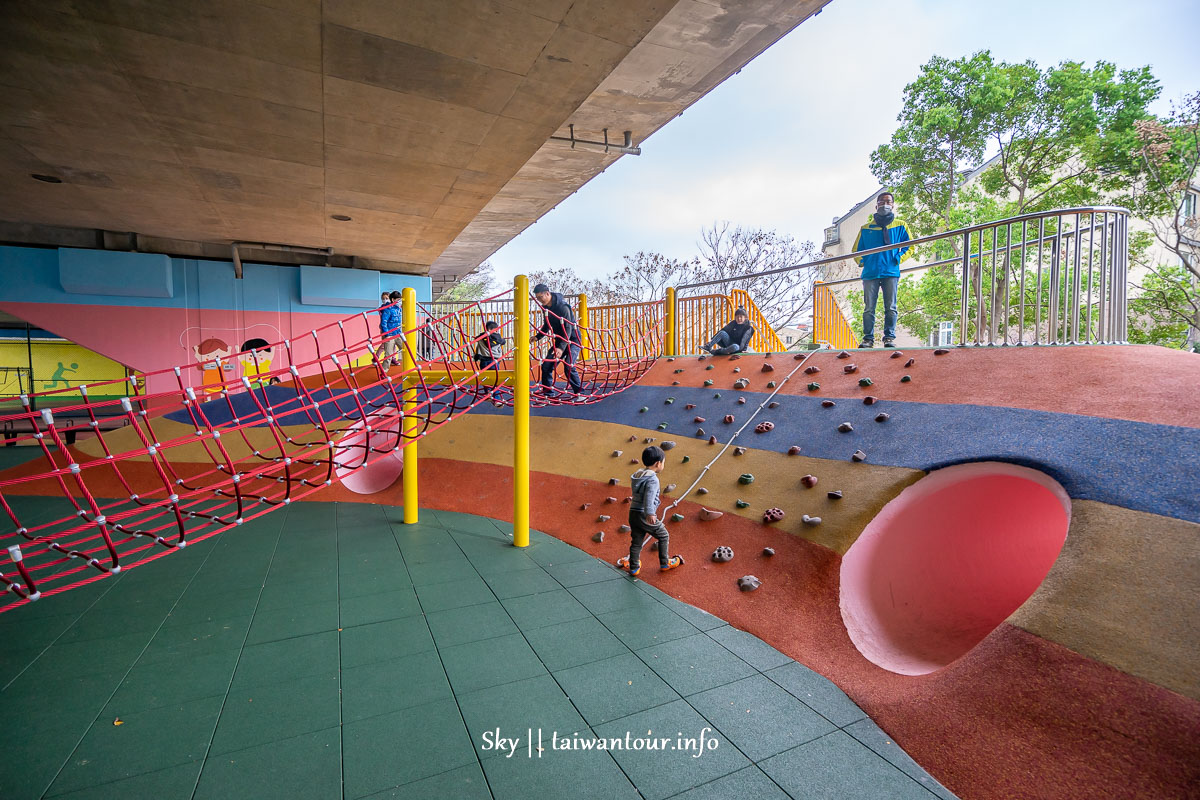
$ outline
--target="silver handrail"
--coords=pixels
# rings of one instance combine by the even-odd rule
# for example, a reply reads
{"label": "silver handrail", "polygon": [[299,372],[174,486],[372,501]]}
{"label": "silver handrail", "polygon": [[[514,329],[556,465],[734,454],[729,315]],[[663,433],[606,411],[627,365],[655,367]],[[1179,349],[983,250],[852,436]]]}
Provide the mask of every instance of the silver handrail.
{"label": "silver handrail", "polygon": [[[1024,214],[897,243],[774,269],[680,285],[677,292],[838,263],[872,254],[952,240],[958,255],[902,270],[902,274],[954,264],[961,284],[958,313],[958,345],[973,345],[1121,343],[1127,342],[1128,210],[1115,206],[1082,206]],[[821,283],[830,287],[859,281],[854,278]],[[1029,239],[1028,229],[1031,222],[1037,222],[1038,236]],[[1019,225],[1020,239],[1014,241],[1013,228]],[[1014,304],[1011,279],[1017,287]]]}

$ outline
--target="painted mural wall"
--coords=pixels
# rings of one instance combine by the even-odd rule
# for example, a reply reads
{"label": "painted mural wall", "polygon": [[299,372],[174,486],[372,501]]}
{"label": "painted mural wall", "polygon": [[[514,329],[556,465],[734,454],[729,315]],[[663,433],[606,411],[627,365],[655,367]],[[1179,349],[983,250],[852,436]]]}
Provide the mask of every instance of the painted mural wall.
{"label": "painted mural wall", "polygon": [[[126,396],[128,385],[122,381],[126,376],[126,369],[122,364],[72,342],[60,339],[35,338],[27,342],[24,330],[2,332],[19,334],[19,338],[0,335],[0,397],[7,397],[29,392],[58,392],[63,401],[82,399],[80,393],[69,389],[84,384],[111,382],[107,391],[91,393],[93,399]],[[32,372],[32,390],[30,384]]]}
{"label": "painted mural wall", "polygon": [[[149,373],[181,366],[184,386],[199,387],[208,382],[246,377],[257,382],[261,373],[313,360],[319,338],[322,349],[337,348],[339,342],[360,340],[378,331],[377,309],[381,292],[414,287],[419,301],[431,300],[431,281],[426,277],[321,267],[292,267],[244,263],[242,279],[235,278],[232,262],[171,258],[165,255],[62,248],[0,247],[0,309],[74,342],[137,372]],[[151,393],[179,390],[174,374],[147,377],[146,390]],[[269,343],[291,340],[290,356],[285,348],[264,349]],[[352,318],[339,328],[337,321]]]}

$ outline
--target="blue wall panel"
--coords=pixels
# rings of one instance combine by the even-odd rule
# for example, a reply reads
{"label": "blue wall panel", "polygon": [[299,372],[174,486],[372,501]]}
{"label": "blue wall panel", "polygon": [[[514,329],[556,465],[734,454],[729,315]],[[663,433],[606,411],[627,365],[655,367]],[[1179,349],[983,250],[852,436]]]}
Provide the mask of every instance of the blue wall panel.
{"label": "blue wall panel", "polygon": [[59,283],[68,294],[157,298],[172,298],[174,294],[174,272],[170,257],[160,254],[87,250],[71,248],[59,248],[58,253]]}

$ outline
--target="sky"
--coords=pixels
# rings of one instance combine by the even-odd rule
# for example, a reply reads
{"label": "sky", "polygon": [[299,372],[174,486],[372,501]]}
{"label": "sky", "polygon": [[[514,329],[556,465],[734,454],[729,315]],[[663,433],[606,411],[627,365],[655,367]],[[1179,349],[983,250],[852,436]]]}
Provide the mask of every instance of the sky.
{"label": "sky", "polygon": [[952,59],[987,48],[998,61],[1035,61],[1043,68],[1064,61],[1109,61],[1124,69],[1150,65],[1164,92],[1152,111],[1165,115],[1171,100],[1200,89],[1200,0],[997,0],[835,0],[649,138],[640,141],[642,156],[624,156],[491,257],[500,286],[522,272],[569,266],[585,278],[597,278],[621,268],[623,256],[649,250],[684,260],[697,254],[700,230],[718,221],[767,229],[820,243],[824,227],[873,192],[878,185],[869,170],[869,153],[892,137],[906,86],[933,54]]}

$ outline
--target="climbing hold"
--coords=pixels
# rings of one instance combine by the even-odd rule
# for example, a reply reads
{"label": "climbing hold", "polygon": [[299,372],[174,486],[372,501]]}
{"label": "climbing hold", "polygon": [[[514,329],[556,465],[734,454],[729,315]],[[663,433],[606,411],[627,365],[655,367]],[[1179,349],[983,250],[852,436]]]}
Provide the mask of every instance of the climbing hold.
{"label": "climbing hold", "polygon": [[627,534],[631,532],[631,528],[628,524],[623,524],[618,527],[617,532]]}
{"label": "climbing hold", "polygon": [[746,592],[754,591],[761,587],[762,584],[760,579],[752,575],[747,575],[737,580],[738,586],[741,591]]}
{"label": "climbing hold", "polygon": [[709,489],[701,487],[696,490],[696,494],[701,495],[705,495],[709,493]]}
{"label": "climbing hold", "polygon": [[736,507],[741,508],[747,508],[750,504],[749,502],[739,499],[735,501]]}
{"label": "climbing hold", "polygon": [[807,356],[803,353],[798,353],[793,356],[793,360],[800,361],[802,361]]}
{"label": "climbing hold", "polygon": [[873,384],[873,380],[868,377],[863,377],[858,382],[859,386],[864,388]]}
{"label": "climbing hold", "polygon": [[619,450],[614,450],[612,454],[612,457],[620,457],[623,453],[623,451]]}
{"label": "climbing hold", "polygon": [[944,355],[950,352],[950,350],[944,348],[934,349],[933,354],[936,356],[940,355]]}
{"label": "climbing hold", "polygon": [[868,395],[863,398],[863,405],[872,405],[879,401],[877,397]]}
{"label": "climbing hold", "polygon": [[720,399],[721,395],[718,391],[717,393],[714,394],[714,399]]}
{"label": "climbing hold", "polygon": [[704,429],[700,428],[698,428],[695,434],[696,437],[702,437],[707,435]]}
{"label": "climbing hold", "polygon": [[685,409],[687,410],[691,410],[695,408],[696,408],[696,404],[692,403],[690,403],[685,405]]}
{"label": "climbing hold", "polygon": [[744,455],[746,451],[746,447],[736,447],[734,450],[734,455],[739,456]]}
{"label": "climbing hold", "polygon": [[821,524],[822,520],[820,517],[810,516],[805,513],[802,517],[802,522],[807,525],[812,526],[816,526]]}
{"label": "climbing hold", "polygon": [[755,433],[763,433],[770,432],[774,427],[774,423],[769,421],[764,421],[755,426]]}
{"label": "climbing hold", "polygon": [[800,446],[794,445],[788,448],[787,455],[796,455],[800,454],[801,450]]}
{"label": "climbing hold", "polygon": [[849,422],[843,422],[838,426],[837,431],[845,433],[853,431],[853,425]]}
{"label": "climbing hold", "polygon": [[684,514],[676,513],[671,515],[670,522],[680,522],[684,520]]}
{"label": "climbing hold", "polygon": [[882,423],[890,419],[890,414],[885,412],[881,412],[875,416],[874,421]]}
{"label": "climbing hold", "polygon": [[908,368],[912,366],[915,362],[915,358],[909,358],[906,362],[904,366],[906,368]]}
{"label": "climbing hold", "polygon": [[620,483],[620,479],[615,477],[613,477],[609,479],[608,484],[611,485],[617,485]]}
{"label": "climbing hold", "polygon": [[677,486],[677,484],[672,483],[667,485],[664,491],[667,493],[672,492]]}
{"label": "climbing hold", "polygon": [[742,356],[736,354],[731,356],[730,356],[729,360],[731,361],[740,359],[741,357]]}
{"label": "climbing hold", "polygon": [[735,420],[733,415],[730,414],[723,417],[723,422],[726,424],[732,424]]}
{"label": "climbing hold", "polygon": [[641,409],[640,407],[639,413],[644,413],[648,411],[648,407],[642,407]]}
{"label": "climbing hold", "polygon": [[777,401],[773,401],[768,404],[767,408],[769,409],[773,409],[778,408],[779,404]]}
{"label": "climbing hold", "polygon": [[903,357],[903,351],[896,350],[891,353],[890,358],[894,359]]}
{"label": "climbing hold", "polygon": [[666,360],[669,362],[673,362],[675,359],[675,357],[668,357]]}
{"label": "climbing hold", "polygon": [[717,439],[715,435],[711,435],[708,441],[709,445],[713,445],[717,444]]}
{"label": "climbing hold", "polygon": [[656,440],[655,437],[647,437],[644,439],[644,443],[648,444],[652,443]]}
{"label": "climbing hold", "polygon": [[690,462],[690,456],[685,455],[682,459],[681,463],[686,463]]}
{"label": "climbing hold", "polygon": [[591,504],[592,503],[583,503],[580,508],[580,510],[585,510],[589,508]]}
{"label": "climbing hold", "polygon": [[808,391],[816,391],[820,389],[820,384],[816,382],[810,382],[807,386]]}
{"label": "climbing hold", "polygon": [[761,368],[761,372],[765,373],[769,373],[774,371],[773,365],[766,363],[764,363]]}
{"label": "climbing hold", "polygon": [[639,459],[635,458],[632,458],[629,463],[633,465],[641,464],[640,463]]}
{"label": "climbing hold", "polygon": [[684,370],[680,368],[678,368],[674,370],[674,374],[679,374],[684,372]]}
{"label": "climbing hold", "polygon": [[746,399],[743,397],[739,397],[737,400],[737,404],[742,405],[746,404]]}
{"label": "climbing hold", "polygon": [[748,381],[744,379],[738,379],[733,385],[734,390],[745,390],[748,386]]}
{"label": "climbing hold", "polygon": [[861,462],[865,460],[868,456],[861,450],[856,450],[852,455],[852,460],[856,462]]}
{"label": "climbing hold", "polygon": [[705,418],[701,416],[696,416],[693,421],[698,424],[706,422],[706,418]]}
{"label": "climbing hold", "polygon": [[593,542],[597,542],[598,543],[603,542],[605,533],[602,531],[598,531],[591,537]]}
{"label": "climbing hold", "polygon": [[837,404],[831,400],[823,400],[821,404],[823,408],[830,408],[835,406]]}
{"label": "climbing hold", "polygon": [[753,483],[755,479],[754,475],[749,473],[745,473],[740,475],[738,480],[739,484],[746,485]]}
{"label": "climbing hold", "polygon": [[707,521],[714,520],[723,516],[724,512],[708,509],[703,507],[698,515],[700,520]]}
{"label": "climbing hold", "polygon": [[657,427],[657,429],[662,430],[666,430],[668,426],[668,422],[661,422]]}
{"label": "climbing hold", "polygon": [[665,441],[661,443],[661,448],[666,451],[673,449],[676,445],[676,441]]}
{"label": "climbing hold", "polygon": [[740,373],[741,371],[740,367],[736,367],[733,369],[733,373]]}
{"label": "climbing hold", "polygon": [[762,555],[766,557],[770,557],[775,555],[775,550],[770,547],[765,547],[763,550]]}
{"label": "climbing hold", "polygon": [[627,441],[630,442],[634,442],[639,438],[635,435],[630,435],[630,436]]}
{"label": "climbing hold", "polygon": [[770,381],[766,384],[767,388],[772,388],[770,389],[776,388],[776,382],[774,381]]}
{"label": "climbing hold", "polygon": [[902,376],[900,380],[901,383],[906,383],[911,382],[912,379],[911,376],[906,374],[907,375]]}
{"label": "climbing hold", "polygon": [[610,496],[605,498],[605,504],[613,504],[617,503],[617,498]]}
{"label": "climbing hold", "polygon": [[713,385],[714,381],[710,379],[708,379],[703,382],[703,386],[707,387]]}
{"label": "climbing hold", "polygon": [[664,403],[669,405],[674,403],[676,398],[672,397],[667,397]]}
{"label": "climbing hold", "polygon": [[839,500],[843,498],[843,493],[839,490],[834,490],[827,493],[827,498],[835,500]]}
{"label": "climbing hold", "polygon": [[677,380],[673,381],[672,380],[672,385],[675,386],[681,385],[679,384],[681,383]]}
{"label": "climbing hold", "polygon": [[707,356],[702,356],[704,355],[700,356],[699,355],[698,361],[702,361],[706,360]]}
{"label": "climbing hold", "polygon": [[767,509],[763,514],[763,524],[770,524],[778,521],[784,518],[785,512],[781,509],[777,507]]}
{"label": "climbing hold", "polygon": [[597,522],[602,523],[609,521],[612,517],[609,515],[599,515],[597,521]]}
{"label": "climbing hold", "polygon": [[851,357],[847,351],[843,350],[837,354],[837,359],[845,359]]}
{"label": "climbing hold", "polygon": [[801,478],[801,482],[805,487],[810,488],[814,487],[818,482],[818,478],[811,474],[806,474]]}
{"label": "climbing hold", "polygon": [[625,496],[622,501],[623,504],[630,504],[631,502],[631,496]]}
{"label": "climbing hold", "polygon": [[714,551],[711,557],[713,562],[724,563],[729,561],[735,556],[732,548],[725,546],[719,546]]}
{"label": "climbing hold", "polygon": [[858,368],[856,364],[849,364],[844,366],[843,370],[845,374],[850,374],[856,372]]}
{"label": "climbing hold", "polygon": [[709,364],[706,368],[706,370],[711,370],[715,369],[715,365]]}
{"label": "climbing hold", "polygon": [[818,373],[821,371],[819,367],[815,365],[812,365],[804,369],[804,373],[809,375]]}

